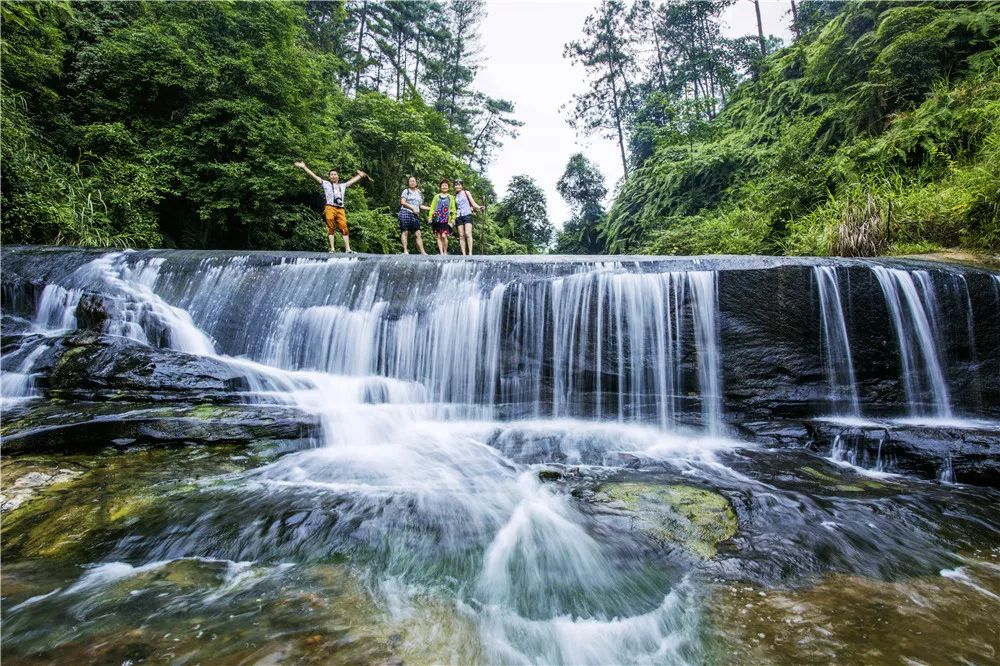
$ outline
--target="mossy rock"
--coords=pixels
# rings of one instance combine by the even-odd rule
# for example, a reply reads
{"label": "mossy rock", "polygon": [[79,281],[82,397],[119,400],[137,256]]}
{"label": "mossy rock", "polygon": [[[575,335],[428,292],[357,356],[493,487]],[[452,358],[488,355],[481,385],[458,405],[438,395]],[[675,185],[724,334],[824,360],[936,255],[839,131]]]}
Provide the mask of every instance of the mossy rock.
{"label": "mossy rock", "polygon": [[840,492],[847,492],[851,493],[862,492],[866,490],[879,490],[885,488],[882,484],[861,479],[851,483],[844,483],[843,480],[819,471],[812,467],[808,466],[804,466],[800,470],[813,479],[818,483]]}
{"label": "mossy rock", "polygon": [[2,479],[6,497],[28,473],[51,476],[54,482],[33,487],[31,497],[5,512],[1,534],[4,544],[4,556],[12,561],[30,558],[89,558],[100,552],[102,548],[179,496],[197,491],[202,485],[201,479],[240,471],[256,463],[250,455],[241,461],[233,461],[233,453],[246,450],[242,447],[216,445],[166,449],[155,449],[105,455],[69,456],[40,455],[4,461]]}
{"label": "mossy rock", "polygon": [[540,481],[545,482],[553,482],[562,480],[563,476],[562,472],[552,469],[545,468],[537,471],[537,476]]}
{"label": "mossy rock", "polygon": [[809,476],[814,478],[820,481],[835,485],[839,483],[838,479],[828,474],[826,474],[815,469],[813,467],[805,466],[800,469]]}
{"label": "mossy rock", "polygon": [[715,557],[718,544],[731,538],[737,533],[738,523],[735,513],[727,499],[717,492],[686,485],[665,485],[635,482],[604,484],[599,490],[624,510],[634,515],[637,527],[659,542],[678,544],[690,552],[704,558]]}

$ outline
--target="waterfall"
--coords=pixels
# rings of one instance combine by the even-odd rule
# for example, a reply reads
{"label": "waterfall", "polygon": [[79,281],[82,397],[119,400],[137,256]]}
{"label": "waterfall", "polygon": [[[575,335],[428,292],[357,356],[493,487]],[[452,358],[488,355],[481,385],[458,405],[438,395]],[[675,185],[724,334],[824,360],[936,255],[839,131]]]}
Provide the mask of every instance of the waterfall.
{"label": "waterfall", "polygon": [[872,270],[881,286],[890,314],[898,342],[901,362],[901,376],[911,416],[951,417],[952,413],[948,388],[939,354],[940,338],[937,301],[929,274],[925,271],[908,271],[873,265]]}
{"label": "waterfall", "polygon": [[[722,419],[720,344],[717,322],[717,278],[713,271],[638,271],[616,262],[581,263],[521,276],[499,275],[494,266],[470,262],[407,264],[408,281],[397,281],[401,264],[391,260],[377,262],[296,260],[260,268],[240,258],[202,261],[196,273],[172,274],[158,259],[130,264],[118,258],[120,278],[134,283],[130,299],[152,305],[145,308],[178,340],[192,344],[189,322],[205,338],[205,349],[194,352],[244,357],[277,369],[357,376],[377,376],[423,384],[431,401],[446,403],[474,418],[576,417],[652,423],[664,428],[700,422],[707,431],[720,432]],[[216,296],[221,290],[241,306],[237,312]],[[145,340],[139,329],[131,337]]]}
{"label": "waterfall", "polygon": [[837,463],[845,463],[854,467],[885,474],[891,467],[891,462],[883,454],[883,449],[886,444],[887,434],[880,437],[876,450],[872,454],[863,437],[859,438],[855,433],[837,434],[832,444],[829,459]]}
{"label": "waterfall", "polygon": [[[412,611],[421,641],[443,637],[475,646],[475,655],[457,663],[705,663],[714,647],[704,643],[704,574],[743,558],[747,540],[697,549],[676,531],[687,503],[701,500],[732,510],[733,530],[759,529],[774,498],[786,498],[792,527],[809,517],[799,509],[804,483],[822,491],[829,517],[861,504],[865,534],[900,521],[875,522],[855,493],[891,495],[867,486],[840,483],[802,445],[780,455],[795,464],[787,468],[791,490],[771,484],[770,455],[720,435],[749,432],[761,422],[782,438],[827,432],[796,420],[810,397],[827,391],[839,416],[860,413],[854,364],[881,352],[884,335],[847,326],[888,309],[900,347],[902,373],[878,377],[881,364],[864,369],[878,390],[866,391],[873,414],[896,381],[913,411],[948,409],[944,341],[954,336],[941,315],[929,273],[874,267],[877,280],[856,280],[850,294],[840,292],[846,272],[807,259],[481,259],[61,250],[52,266],[33,272],[30,263],[51,250],[4,249],[4,259],[21,271],[4,283],[4,325],[16,318],[16,330],[5,331],[3,396],[32,394],[32,376],[68,344],[90,354],[89,344],[149,359],[141,344],[210,358],[210,362],[156,351],[175,400],[165,412],[209,429],[223,421],[203,416],[217,396],[238,418],[289,414],[320,426],[309,441],[269,440],[248,444],[265,453],[233,471],[227,451],[224,471],[156,505],[154,519],[115,529],[91,572],[120,570],[125,575],[183,561],[252,569],[285,590],[272,565],[355,579],[389,616],[409,607],[440,616],[464,633],[442,633],[434,618]],[[867,425],[836,432],[829,460],[884,472],[900,470],[905,458],[885,427],[881,441]],[[170,366],[217,369],[221,362],[247,378],[238,396],[191,390]],[[33,632],[52,602],[57,606],[89,590],[69,583],[11,613]],[[984,365],[996,361],[993,322],[970,312],[960,321]],[[941,296],[941,304],[961,308],[991,306],[993,276],[972,271],[961,299]],[[849,539],[822,527],[822,553],[852,553]],[[100,418],[117,418],[116,409],[146,408],[125,390],[120,402],[101,406]],[[940,469],[942,479],[963,481],[962,457]],[[98,328],[107,337],[63,339],[77,327]],[[798,561],[797,539],[788,537],[787,562]],[[766,466],[766,484],[746,475]],[[984,372],[984,397],[996,395]]]}
{"label": "waterfall", "polygon": [[687,274],[691,287],[693,297],[692,308],[694,315],[695,336],[698,342],[699,373],[699,386],[701,391],[703,424],[715,435],[719,432],[722,416],[720,355],[719,334],[716,323],[717,301],[717,275],[713,272],[698,271]]}
{"label": "waterfall", "polygon": [[[24,355],[16,370],[4,370],[0,376],[0,407],[6,408],[20,403],[38,395],[35,386],[35,365],[39,358],[49,349],[49,345],[44,342],[40,342],[31,347],[20,350]],[[9,364],[9,359],[5,359],[5,366]]]}
{"label": "waterfall", "polygon": [[829,266],[814,266],[813,271],[816,284],[820,308],[823,359],[830,390],[829,399],[833,406],[837,415],[856,417],[860,415],[860,409],[849,339],[837,278],[836,268]]}

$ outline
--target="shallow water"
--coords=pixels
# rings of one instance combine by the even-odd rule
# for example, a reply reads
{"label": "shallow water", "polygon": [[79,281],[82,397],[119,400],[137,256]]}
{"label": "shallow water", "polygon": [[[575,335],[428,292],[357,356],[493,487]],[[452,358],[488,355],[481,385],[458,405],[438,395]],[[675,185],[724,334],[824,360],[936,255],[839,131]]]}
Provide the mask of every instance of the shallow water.
{"label": "shallow water", "polygon": [[[239,398],[264,409],[301,411],[320,423],[316,437],[246,446],[177,446],[168,449],[116,448],[89,455],[37,455],[3,459],[2,657],[12,663],[566,663],[990,663],[1000,654],[1000,491],[873,472],[834,452],[832,461],[806,449],[767,449],[731,438],[723,415],[716,277],[709,270],[633,272],[617,264],[559,266],[513,280],[470,264],[422,263],[388,271],[385,264],[300,258],[261,268],[234,257],[171,271],[163,258],[110,255],[97,258],[43,291],[19,360],[73,328],[83,287],[104,289],[115,309],[104,333],[208,357],[245,375],[249,388]],[[24,359],[10,376],[24,418],[72,407],[44,399],[30,382],[33,365]],[[956,420],[942,409],[912,418]],[[260,290],[253,272],[267,272],[271,289]],[[936,386],[936,374],[912,391],[926,394]],[[497,332],[504,317],[511,329],[502,347]],[[853,408],[849,423],[869,426]],[[406,283],[404,268],[420,279]]]}
{"label": "shallow water", "polygon": [[[3,520],[4,657],[14,663],[62,663],[68,660],[244,663],[300,661],[322,663],[743,663],[896,662],[904,655],[933,664],[946,656],[981,664],[1000,653],[995,617],[1000,617],[1000,531],[995,490],[954,488],[897,478],[874,479],[804,452],[766,451],[722,441],[709,448],[702,439],[633,426],[617,433],[603,425],[561,420],[554,423],[418,422],[400,432],[389,429],[382,450],[346,445],[289,452],[223,447],[136,451],[87,457],[41,456],[4,464],[5,489],[26,473],[69,469],[77,474],[38,493]],[[709,560],[687,545],[681,507],[665,510],[664,530],[647,529],[642,511],[615,500],[611,488],[624,481],[631,487],[706,489],[726,497],[738,520],[738,531]]]}

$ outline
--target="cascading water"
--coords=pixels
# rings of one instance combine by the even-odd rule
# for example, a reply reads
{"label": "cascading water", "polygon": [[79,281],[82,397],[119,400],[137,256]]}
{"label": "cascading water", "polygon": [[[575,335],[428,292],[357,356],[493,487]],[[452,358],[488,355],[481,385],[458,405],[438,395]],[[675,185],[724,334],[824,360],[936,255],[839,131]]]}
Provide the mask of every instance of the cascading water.
{"label": "cascading water", "polygon": [[831,266],[817,266],[813,268],[820,308],[823,359],[830,388],[829,399],[835,410],[836,415],[856,417],[860,415],[860,407],[848,334],[837,277],[836,268]]}
{"label": "cascading water", "polygon": [[[491,661],[606,663],[617,659],[696,658],[696,612],[691,591],[681,579],[668,574],[650,588],[649,572],[628,565],[629,540],[601,543],[587,533],[587,517],[537,479],[527,463],[512,463],[494,448],[514,439],[529,447],[544,442],[553,459],[597,466],[616,457],[678,460],[686,466],[712,460],[713,444],[663,431],[683,423],[702,423],[706,433],[721,431],[721,377],[715,275],[707,271],[633,272],[619,264],[583,264],[527,280],[498,276],[472,262],[417,264],[407,285],[375,262],[301,260],[256,270],[241,259],[203,261],[196,274],[173,274],[161,258],[136,258],[127,254],[104,256],[76,271],[70,283],[107,295],[105,332],[224,361],[247,375],[256,400],[285,402],[321,418],[324,446],[288,456],[231,482],[233,494],[188,527],[178,526],[149,544],[121,543],[111,559],[169,561],[193,557],[234,562],[278,556],[313,559],[334,548],[373,561],[373,583],[381,587],[402,576],[411,594],[427,594],[443,585],[470,607]],[[321,545],[294,537],[260,539],[254,522],[234,538],[220,531],[233,513],[253,514],[257,493],[287,493],[289,503],[333,502],[335,521],[309,533],[324,536]],[[625,430],[571,417],[610,418],[639,424]],[[444,580],[435,574],[442,559],[453,563]],[[700,393],[697,410],[686,407],[691,392]],[[240,308],[229,308],[218,293],[229,293]]]}
{"label": "cascading water", "polygon": [[[389,274],[355,262],[292,262],[273,267],[267,276],[269,290],[247,288],[256,275],[241,260],[229,265],[208,260],[188,282],[163,275],[159,287],[231,356],[246,356],[275,368],[361,376],[376,375],[423,384],[432,400],[468,409],[477,416],[489,416],[498,410],[510,416],[567,416],[647,422],[666,427],[700,420],[708,430],[719,432],[722,418],[720,357],[715,278],[711,271],[638,273],[617,264],[586,265],[544,280],[494,282],[499,277],[471,262],[422,266],[409,285],[394,284]],[[237,294],[248,314],[241,318],[220,307],[212,295],[220,290]],[[700,395],[700,415],[683,407],[690,392]],[[142,276],[152,269],[147,266],[132,269]],[[694,371],[685,365],[691,355]]]}
{"label": "cascading water", "polygon": [[873,265],[872,269],[882,289],[890,312],[900,351],[902,380],[911,416],[952,417],[949,388],[943,372],[939,351],[941,350],[936,297],[929,274],[925,271],[909,271]]}
{"label": "cascading water", "polygon": [[[711,262],[516,261],[230,256],[175,260],[168,254],[126,252],[99,256],[47,284],[33,303],[34,336],[25,336],[13,374],[4,369],[4,392],[31,374],[58,332],[87,325],[82,313],[97,306],[103,334],[213,359],[245,377],[249,389],[233,402],[269,409],[291,405],[319,421],[316,438],[254,466],[207,477],[180,475],[184,487],[141,520],[115,525],[82,576],[13,605],[3,619],[15,645],[31,645],[55,608],[53,639],[58,646],[129,606],[145,626],[158,626],[164,617],[198,618],[186,641],[201,637],[203,617],[226,617],[231,635],[241,598],[261,617],[263,604],[344,562],[365,593],[396,626],[416,625],[412,639],[385,639],[405,654],[408,640],[425,651],[411,661],[518,663],[705,663],[719,656],[706,646],[706,616],[718,602],[706,580],[744,569],[764,581],[800,566],[810,577],[818,571],[881,572],[858,553],[886,552],[888,571],[922,551],[953,567],[949,551],[907,500],[876,507],[854,495],[870,487],[845,482],[822,488],[816,500],[807,494],[833,471],[810,459],[758,482],[751,447],[720,437],[736,431],[728,393],[748,384],[726,368],[727,356],[749,331],[719,306],[726,280]],[[907,399],[914,405],[936,387],[932,359],[949,403],[938,349],[945,343],[930,279],[912,272],[876,267],[906,362]],[[820,306],[821,360],[813,343],[804,352],[811,377],[823,366],[838,415],[860,413],[852,350],[837,269],[810,265],[796,274],[814,283]],[[869,453],[837,438],[830,458],[882,471],[894,460],[879,445]],[[193,569],[210,576],[160,603],[158,586]],[[712,543],[701,542],[713,527],[685,508],[714,504],[723,524]],[[740,530],[738,547],[715,550]],[[751,526],[762,535],[759,542],[742,533]],[[284,652],[252,657],[293,660]],[[755,591],[746,611],[766,597]]]}

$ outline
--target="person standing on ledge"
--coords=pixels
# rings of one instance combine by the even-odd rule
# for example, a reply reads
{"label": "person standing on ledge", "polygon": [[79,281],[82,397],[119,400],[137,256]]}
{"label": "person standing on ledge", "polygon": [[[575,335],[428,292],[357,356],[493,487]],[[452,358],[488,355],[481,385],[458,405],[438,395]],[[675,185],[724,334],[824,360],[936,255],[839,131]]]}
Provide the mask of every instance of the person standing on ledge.
{"label": "person standing on ledge", "polygon": [[335,170],[330,170],[328,175],[329,181],[324,181],[307,167],[303,161],[297,161],[293,165],[302,169],[318,183],[323,187],[325,198],[324,216],[326,221],[330,246],[330,252],[335,252],[335,231],[339,231],[343,237],[345,248],[345,253],[352,253],[349,241],[349,233],[344,205],[345,191],[347,187],[354,184],[368,175],[360,170],[356,171],[356,176],[343,183],[339,183],[339,173]]}
{"label": "person standing on ledge", "polygon": [[452,230],[456,215],[456,201],[454,196],[449,193],[450,183],[449,179],[441,179],[440,184],[440,192],[432,199],[429,209],[429,220],[437,241],[438,248],[441,255],[448,255],[448,239]]}
{"label": "person standing on ledge", "polygon": [[456,223],[459,236],[459,241],[462,255],[472,255],[473,243],[472,225],[473,213],[483,210],[484,207],[476,203],[470,192],[465,189],[461,179],[455,179]]}
{"label": "person standing on ledge", "polygon": [[398,215],[400,225],[401,239],[403,254],[409,254],[408,243],[409,232],[414,231],[417,246],[421,254],[426,254],[422,241],[419,215],[421,210],[429,210],[428,206],[423,205],[422,193],[417,187],[417,179],[413,176],[409,176],[407,183],[407,188],[402,191],[400,199],[400,209]]}

